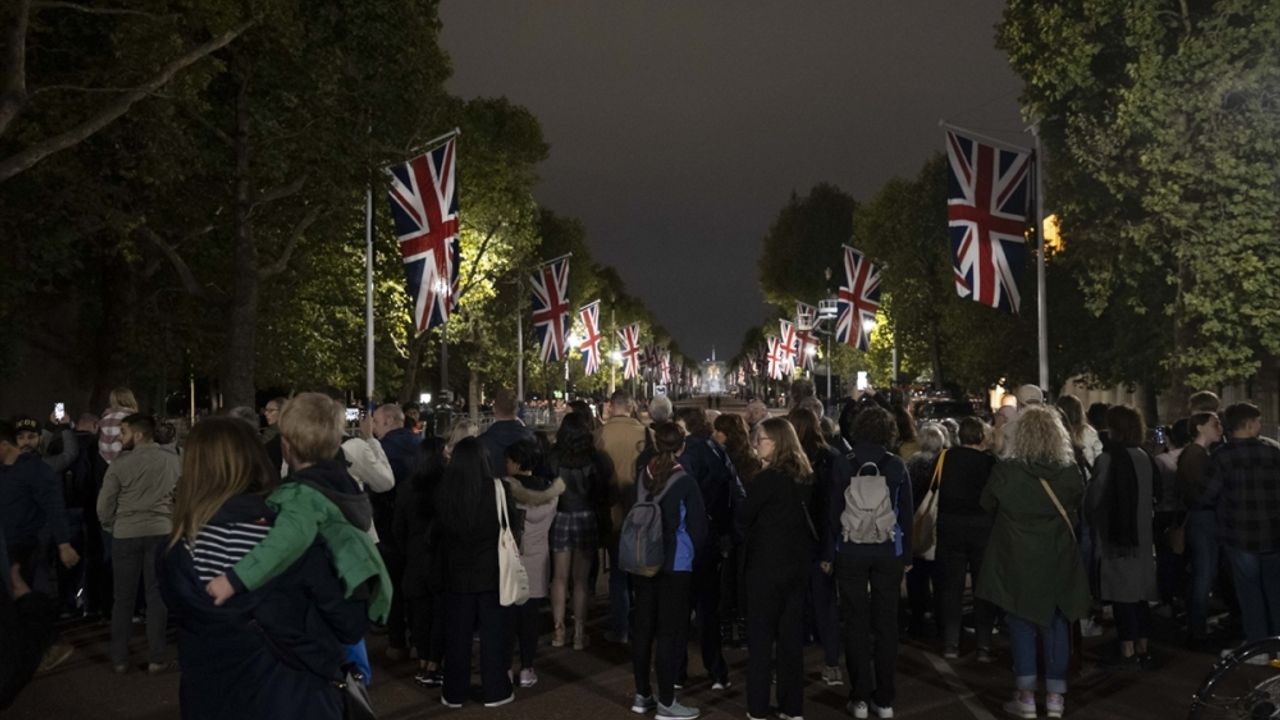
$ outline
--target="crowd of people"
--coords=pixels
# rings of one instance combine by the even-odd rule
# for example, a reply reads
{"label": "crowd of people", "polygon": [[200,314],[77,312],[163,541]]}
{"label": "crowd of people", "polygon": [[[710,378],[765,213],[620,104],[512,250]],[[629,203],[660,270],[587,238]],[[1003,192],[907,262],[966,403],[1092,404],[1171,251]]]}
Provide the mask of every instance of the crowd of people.
{"label": "crowd of people", "polygon": [[[373,678],[364,638],[376,628],[387,633],[389,662],[417,662],[415,681],[448,707],[505,705],[538,682],[539,644],[585,650],[599,575],[608,575],[605,642],[629,645],[636,687],[630,710],[665,720],[699,717],[676,693],[696,680],[688,646],[697,646],[704,679],[716,693],[734,688],[724,648],[745,644],[748,718],[803,718],[806,641],[820,645],[822,683],[848,689],[847,711],[855,718],[894,717],[900,633],[936,644],[946,660],[999,661],[992,635],[1007,632],[1012,691],[1005,711],[1022,718],[1046,715],[1061,718],[1079,636],[1097,634],[1107,611],[1117,627],[1113,669],[1140,671],[1156,664],[1150,643],[1152,612],[1185,620],[1189,644],[1202,648],[1235,640],[1231,624],[1209,622],[1230,613],[1246,641],[1280,634],[1280,447],[1261,437],[1261,412],[1248,402],[1221,409],[1211,392],[1193,395],[1187,416],[1152,438],[1138,409],[1128,406],[1086,408],[1070,394],[1049,403],[1038,388],[1025,385],[989,424],[975,416],[918,426],[900,398],[863,390],[828,415],[807,384],[798,382],[784,415],[752,400],[743,416],[653,398],[644,408],[620,390],[601,407],[574,402],[552,432],[525,425],[512,392],[498,391],[485,430],[464,419],[445,438],[421,430],[413,408],[384,403],[351,429],[342,403],[320,393],[302,393],[200,420],[182,437],[140,410],[132,392],[120,387],[102,415],[0,422],[1,627],[8,639],[0,672],[0,709],[35,672],[55,667],[74,651],[54,630],[57,616],[76,612],[110,618],[110,665],[116,673],[172,671],[165,632],[176,627],[182,714],[189,718],[341,717],[369,699],[364,688]],[[146,664],[130,663],[130,628],[139,615],[146,626]],[[479,693],[472,694],[473,645],[479,637]],[[965,647],[966,604],[972,599],[973,649]]]}

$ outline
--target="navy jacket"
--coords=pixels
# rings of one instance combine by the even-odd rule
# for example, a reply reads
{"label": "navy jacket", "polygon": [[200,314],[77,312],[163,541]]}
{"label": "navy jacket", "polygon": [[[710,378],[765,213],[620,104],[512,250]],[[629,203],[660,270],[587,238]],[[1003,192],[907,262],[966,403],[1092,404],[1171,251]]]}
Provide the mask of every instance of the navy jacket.
{"label": "navy jacket", "polygon": [[[366,631],[366,603],[362,600],[347,600],[323,542],[317,541],[297,563],[258,590],[237,595],[221,607],[216,607],[205,592],[184,542],[179,542],[157,559],[161,588],[171,621],[177,626],[181,671],[179,702],[184,720],[220,720],[224,718],[342,718],[341,693],[330,679],[337,679],[345,659],[345,645],[357,643]],[[227,500],[210,524],[249,522],[272,515],[262,496],[244,495]]]}
{"label": "navy jacket", "polygon": [[[699,562],[708,533],[705,509],[699,487],[692,477],[683,471],[676,471],[668,480],[668,487],[659,504],[663,518],[664,572],[691,572],[694,564]],[[628,491],[628,506],[634,506],[637,500],[640,485],[646,476],[647,470],[643,470],[637,481]]]}
{"label": "navy jacket", "polygon": [[493,477],[502,477],[506,471],[505,454],[508,447],[521,440],[535,440],[534,431],[518,420],[499,420],[492,423],[479,437],[485,452],[489,465],[489,475]]}
{"label": "navy jacket", "polygon": [[[685,452],[679,457],[679,464],[697,481],[709,521],[707,540],[708,551],[717,543],[719,538],[733,535],[735,531],[735,513],[740,505],[743,493],[734,468],[725,451],[713,439],[691,435],[686,438]],[[701,554],[702,561],[712,559],[706,554]]]}
{"label": "navy jacket", "polygon": [[35,453],[22,453],[12,466],[0,465],[0,525],[3,529],[5,542],[10,546],[35,543],[41,531],[47,529],[57,544],[68,542],[70,537],[66,517],[60,477]]}
{"label": "navy jacket", "polygon": [[[847,458],[849,474],[834,481],[831,486],[827,513],[828,521],[827,538],[824,544],[823,559],[829,562],[834,560],[836,553],[869,557],[899,557],[909,560],[911,555],[911,533],[913,524],[914,508],[910,479],[904,462],[896,455],[877,445],[855,441],[853,452]],[[861,466],[867,462],[875,463],[884,477],[897,515],[897,531],[893,539],[880,544],[866,544],[843,542],[841,516],[845,508],[844,495],[853,474],[858,473]]]}

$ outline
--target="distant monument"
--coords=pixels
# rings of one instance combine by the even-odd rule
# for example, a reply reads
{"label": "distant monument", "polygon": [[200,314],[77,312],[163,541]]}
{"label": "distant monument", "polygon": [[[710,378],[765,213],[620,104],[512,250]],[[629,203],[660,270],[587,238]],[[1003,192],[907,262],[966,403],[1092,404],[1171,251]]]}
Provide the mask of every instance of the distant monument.
{"label": "distant monument", "polygon": [[701,371],[701,382],[699,390],[702,394],[711,395],[719,395],[725,393],[725,383],[727,376],[727,366],[725,362],[716,360],[715,346],[713,346],[711,358],[700,365]]}

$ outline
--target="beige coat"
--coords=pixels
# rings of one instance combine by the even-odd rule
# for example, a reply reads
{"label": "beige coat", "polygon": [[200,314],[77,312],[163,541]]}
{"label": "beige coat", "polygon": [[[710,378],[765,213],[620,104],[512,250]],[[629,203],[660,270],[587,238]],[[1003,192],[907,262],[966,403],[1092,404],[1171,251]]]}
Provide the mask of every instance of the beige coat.
{"label": "beige coat", "polygon": [[174,449],[153,443],[144,443],[120,454],[108,468],[97,502],[97,510],[102,526],[117,539],[165,535],[170,534],[175,489],[181,470],[181,459]]}
{"label": "beige coat", "polygon": [[600,451],[610,458],[613,465],[615,486],[611,488],[613,500],[612,515],[612,527],[616,530],[620,528],[626,511],[625,500],[635,482],[635,462],[644,447],[646,438],[646,427],[633,417],[615,416],[608,419],[597,432],[597,446]]}

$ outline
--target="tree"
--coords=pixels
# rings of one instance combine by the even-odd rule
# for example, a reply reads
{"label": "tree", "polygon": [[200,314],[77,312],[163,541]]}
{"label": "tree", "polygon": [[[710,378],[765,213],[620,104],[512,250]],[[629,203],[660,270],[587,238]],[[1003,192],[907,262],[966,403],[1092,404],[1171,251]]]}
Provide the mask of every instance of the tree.
{"label": "tree", "polygon": [[800,300],[814,305],[818,299],[828,297],[837,282],[830,279],[840,266],[841,246],[849,242],[852,235],[852,219],[858,203],[836,186],[821,182],[812,188],[808,195],[801,197],[794,193],[771,225],[763,241],[762,253],[758,263],[759,282],[767,302],[776,305],[788,316],[794,313],[795,303]]}
{"label": "tree", "polygon": [[1280,223],[1277,205],[1280,120],[1274,89],[1280,76],[1280,7],[1264,0],[1229,0],[1175,5],[1152,0],[1123,4],[1077,1],[1050,5],[1012,0],[999,31],[1000,44],[1025,82],[1024,112],[1038,119],[1052,160],[1050,200],[1057,210],[1087,306],[1093,315],[1159,332],[1128,333],[1120,324],[1101,337],[1119,340],[1146,369],[1119,362],[1112,369],[1150,385],[1168,376],[1178,396],[1191,389],[1240,380],[1257,371],[1263,354],[1280,352],[1280,317],[1272,310],[1280,298],[1280,256],[1273,245]]}

